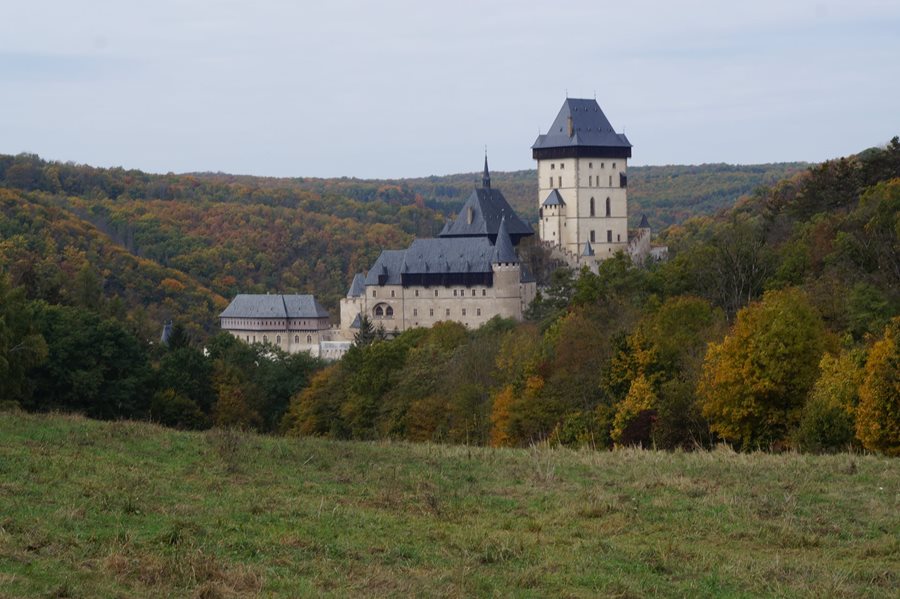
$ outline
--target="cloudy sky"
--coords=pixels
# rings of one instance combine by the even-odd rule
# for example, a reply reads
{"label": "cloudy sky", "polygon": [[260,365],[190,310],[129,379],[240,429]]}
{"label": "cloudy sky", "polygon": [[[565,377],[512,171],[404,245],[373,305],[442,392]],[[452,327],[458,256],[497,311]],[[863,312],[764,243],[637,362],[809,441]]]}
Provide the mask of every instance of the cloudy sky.
{"label": "cloudy sky", "polygon": [[538,132],[547,130],[565,97],[596,97],[616,129],[625,131],[635,146],[633,164],[740,163],[827,159],[881,144],[900,133],[900,1],[759,0],[743,3],[664,0],[535,2],[521,1],[419,1],[155,0],[30,0],[5,3],[0,13],[0,153],[35,152],[48,159],[161,172],[211,171],[280,176],[403,177],[477,170],[485,144],[495,170],[531,168],[530,146]]}

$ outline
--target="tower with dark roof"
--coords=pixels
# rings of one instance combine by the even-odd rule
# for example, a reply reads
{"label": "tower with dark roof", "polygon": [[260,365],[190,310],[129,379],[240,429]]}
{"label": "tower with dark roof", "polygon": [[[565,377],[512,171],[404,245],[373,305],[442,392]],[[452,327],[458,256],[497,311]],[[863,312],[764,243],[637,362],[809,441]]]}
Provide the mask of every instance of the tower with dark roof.
{"label": "tower with dark roof", "polygon": [[585,243],[590,242],[595,259],[602,260],[620,250],[627,251],[629,239],[627,224],[627,159],[631,157],[632,146],[624,134],[616,132],[595,100],[567,98],[548,131],[538,136],[532,148],[534,159],[538,162],[539,210],[539,234],[541,239],[573,256],[584,256]]}

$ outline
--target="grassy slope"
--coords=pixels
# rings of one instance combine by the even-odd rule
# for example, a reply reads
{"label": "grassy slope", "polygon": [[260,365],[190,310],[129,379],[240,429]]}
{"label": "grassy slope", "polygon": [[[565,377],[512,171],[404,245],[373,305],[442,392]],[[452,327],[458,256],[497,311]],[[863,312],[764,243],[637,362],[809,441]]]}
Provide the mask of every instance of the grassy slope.
{"label": "grassy slope", "polygon": [[226,432],[182,433],[136,423],[99,423],[78,418],[4,413],[0,423],[0,596],[221,596],[392,595],[641,596],[892,596],[900,582],[900,461],[868,456],[741,455],[725,451],[688,454],[625,450],[611,453],[540,449],[516,450],[272,438]]}

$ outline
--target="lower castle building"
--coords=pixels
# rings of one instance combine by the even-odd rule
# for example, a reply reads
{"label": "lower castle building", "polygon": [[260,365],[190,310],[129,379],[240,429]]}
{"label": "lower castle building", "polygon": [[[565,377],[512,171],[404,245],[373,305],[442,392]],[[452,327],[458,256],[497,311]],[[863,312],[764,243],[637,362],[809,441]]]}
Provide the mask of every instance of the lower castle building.
{"label": "lower castle building", "polygon": [[341,330],[348,331],[356,330],[363,315],[389,332],[400,332],[417,327],[429,327],[440,321],[455,321],[471,328],[477,328],[495,316],[522,320],[525,311],[536,295],[536,282],[521,263],[515,247],[522,238],[534,234],[532,228],[517,216],[499,190],[492,189],[486,158],[482,187],[473,191],[455,219],[447,223],[437,238],[415,240],[406,250],[384,250],[367,274],[360,273],[355,276],[347,295],[341,302]]}
{"label": "lower castle building", "polygon": [[316,357],[327,357],[330,342],[338,341],[339,335],[330,324],[329,312],[311,295],[251,294],[239,294],[220,315],[220,325],[223,330],[248,343],[269,343],[289,353],[305,351]]}

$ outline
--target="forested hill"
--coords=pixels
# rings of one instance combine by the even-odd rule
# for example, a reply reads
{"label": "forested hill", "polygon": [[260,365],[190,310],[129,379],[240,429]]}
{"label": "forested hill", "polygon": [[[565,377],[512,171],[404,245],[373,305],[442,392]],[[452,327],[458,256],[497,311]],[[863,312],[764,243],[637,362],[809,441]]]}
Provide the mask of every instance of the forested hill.
{"label": "forested hill", "polygon": [[[214,174],[156,175],[140,171],[45,161],[33,154],[0,155],[0,189],[5,189],[0,212],[0,265],[31,297],[73,303],[75,296],[97,296],[108,309],[132,321],[142,335],[151,338],[166,319],[181,319],[198,335],[213,331],[222,302],[240,292],[285,292],[314,293],[334,313],[354,273],[368,268],[382,249],[402,247],[416,236],[432,236],[439,231],[445,218],[456,211],[470,192],[481,173],[399,180],[272,178]],[[742,194],[799,169],[799,163],[740,167],[717,165],[632,168],[631,177],[632,218],[646,211],[655,227],[729,206]],[[535,171],[493,172],[494,182],[526,218],[535,218]]]}
{"label": "forested hill", "polygon": [[[699,165],[629,166],[629,207],[631,226],[637,226],[642,214],[646,214],[657,231],[693,216],[708,214],[730,206],[740,197],[808,168],[808,163],[794,162],[754,165],[705,164]],[[277,187],[285,185],[294,186],[326,196],[343,196],[366,202],[380,199],[385,201],[418,202],[444,212],[452,212],[460,208],[474,186],[481,184],[482,172],[401,179],[368,180],[344,177],[327,179],[312,178],[272,179],[201,173],[192,175],[205,180]],[[491,173],[493,187],[500,189],[516,211],[527,220],[537,221],[537,182],[535,169],[506,172],[495,171]]]}

